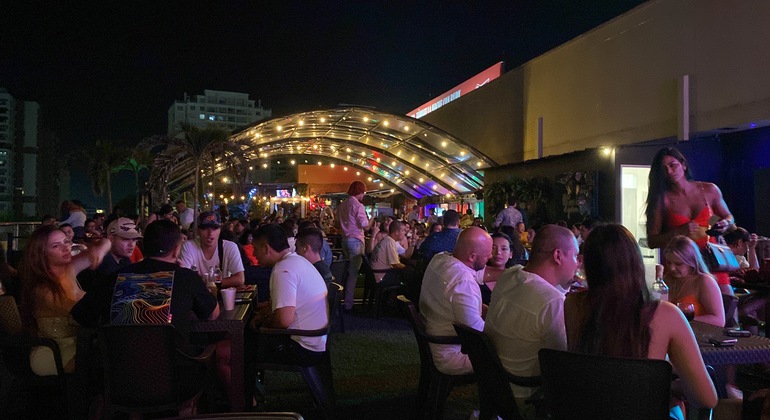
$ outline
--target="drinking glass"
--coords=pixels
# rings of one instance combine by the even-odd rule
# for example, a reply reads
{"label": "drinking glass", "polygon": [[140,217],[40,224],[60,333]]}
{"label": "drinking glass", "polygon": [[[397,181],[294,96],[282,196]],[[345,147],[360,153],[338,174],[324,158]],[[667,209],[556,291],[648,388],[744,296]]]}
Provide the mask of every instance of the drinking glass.
{"label": "drinking glass", "polygon": [[695,309],[693,304],[691,303],[685,303],[679,302],[675,305],[683,312],[688,322],[692,322],[695,316]]}

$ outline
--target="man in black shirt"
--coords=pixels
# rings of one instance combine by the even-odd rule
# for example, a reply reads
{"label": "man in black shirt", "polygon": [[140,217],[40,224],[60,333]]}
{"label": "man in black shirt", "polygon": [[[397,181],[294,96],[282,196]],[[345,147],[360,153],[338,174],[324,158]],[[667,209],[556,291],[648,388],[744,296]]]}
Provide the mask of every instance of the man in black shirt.
{"label": "man in black shirt", "polygon": [[323,260],[320,255],[324,241],[322,233],[318,228],[307,228],[300,230],[296,237],[296,253],[304,257],[314,266],[321,275],[327,285],[333,281],[333,276],[329,266]]}
{"label": "man in black shirt", "polygon": [[100,265],[95,269],[90,269],[82,271],[77,277],[82,289],[87,292],[91,291],[97,283],[108,280],[109,276],[117,272],[122,268],[131,264],[131,257],[137,245],[137,241],[143,237],[137,230],[135,224],[132,219],[124,218],[119,218],[110,223],[106,233],[112,244],[109,252],[103,259]]}
{"label": "man in black shirt", "polygon": [[[169,220],[159,220],[147,226],[144,236],[144,254],[146,259],[141,262],[121,268],[118,273],[129,273],[142,274],[162,272],[174,272],[174,278],[171,303],[172,323],[177,329],[177,347],[184,352],[189,349],[190,312],[200,319],[216,319],[219,315],[219,308],[216,300],[206,288],[201,278],[197,273],[179,266],[176,261],[180,251],[183,238],[177,225]],[[99,282],[94,290],[87,293],[71,310],[72,317],[80,324],[88,327],[108,323],[111,302],[117,275],[113,274],[107,281]]]}

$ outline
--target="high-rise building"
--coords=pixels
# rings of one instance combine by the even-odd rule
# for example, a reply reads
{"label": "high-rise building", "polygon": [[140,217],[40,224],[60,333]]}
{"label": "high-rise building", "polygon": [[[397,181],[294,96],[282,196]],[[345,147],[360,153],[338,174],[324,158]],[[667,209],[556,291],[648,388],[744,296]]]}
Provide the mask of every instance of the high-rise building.
{"label": "high-rise building", "polygon": [[14,217],[36,217],[37,186],[37,160],[39,119],[38,115],[40,106],[37,102],[17,100],[5,88],[0,88],[0,213],[13,214]]}
{"label": "high-rise building", "polygon": [[232,130],[271,117],[272,113],[271,109],[264,109],[259,100],[255,106],[255,101],[250,99],[248,94],[244,93],[210,90],[206,89],[203,94],[190,97],[185,92],[183,100],[177,100],[170,107],[168,111],[168,136],[174,136],[180,132],[179,123],[186,122],[196,126],[203,127],[209,124],[214,124],[228,130]]}

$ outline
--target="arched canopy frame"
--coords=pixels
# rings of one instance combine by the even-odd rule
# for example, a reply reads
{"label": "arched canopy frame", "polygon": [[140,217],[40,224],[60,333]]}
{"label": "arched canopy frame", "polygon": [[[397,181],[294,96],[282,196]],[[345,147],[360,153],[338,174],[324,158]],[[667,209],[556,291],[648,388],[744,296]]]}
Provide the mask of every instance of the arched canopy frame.
{"label": "arched canopy frame", "polygon": [[495,162],[471,146],[428,123],[405,116],[390,114],[366,108],[353,107],[310,111],[273,119],[252,125],[232,135],[231,140],[241,146],[244,158],[250,161],[285,155],[332,158],[343,166],[348,165],[371,173],[385,184],[389,184],[415,199],[431,195],[458,195],[471,193],[483,187],[483,169],[498,166]]}

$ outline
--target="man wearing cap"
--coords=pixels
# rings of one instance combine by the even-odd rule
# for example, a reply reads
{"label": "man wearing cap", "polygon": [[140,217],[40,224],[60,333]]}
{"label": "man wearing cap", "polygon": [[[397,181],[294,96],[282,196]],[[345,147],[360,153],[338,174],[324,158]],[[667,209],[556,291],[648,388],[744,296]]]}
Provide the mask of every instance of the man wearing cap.
{"label": "man wearing cap", "polygon": [[119,218],[110,223],[107,229],[107,237],[111,242],[110,252],[106,255],[99,266],[93,270],[84,270],[77,277],[84,291],[88,291],[93,288],[94,284],[98,282],[122,268],[131,264],[131,257],[135,250],[138,240],[143,237],[137,230],[133,220],[126,218]]}
{"label": "man wearing cap", "polygon": [[218,214],[208,211],[200,214],[197,221],[197,239],[185,241],[181,247],[180,266],[193,269],[203,276],[218,266],[221,270],[222,276],[221,284],[223,288],[240,286],[244,284],[245,280],[244,268],[238,247],[234,242],[219,239],[221,230]]}

